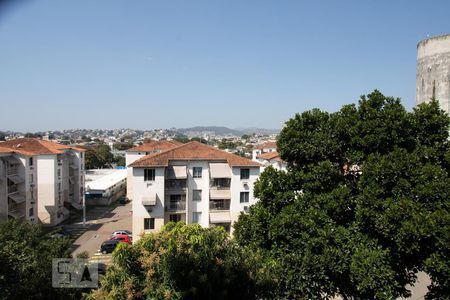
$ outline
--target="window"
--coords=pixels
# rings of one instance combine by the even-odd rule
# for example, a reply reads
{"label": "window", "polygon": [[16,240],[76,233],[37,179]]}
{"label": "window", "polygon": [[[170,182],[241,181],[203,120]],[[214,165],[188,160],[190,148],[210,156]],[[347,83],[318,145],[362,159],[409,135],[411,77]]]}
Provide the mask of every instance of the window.
{"label": "window", "polygon": [[240,172],[240,178],[241,180],[248,179],[249,179],[250,175],[250,170],[248,169],[241,169]]}
{"label": "window", "polygon": [[155,169],[144,169],[144,181],[154,181],[155,179]]}
{"label": "window", "polygon": [[61,169],[58,169],[57,172],[58,179],[62,178],[61,177]]}
{"label": "window", "polygon": [[30,209],[29,207],[29,217],[32,217],[34,214],[34,210],[32,206]]}
{"label": "window", "polygon": [[180,222],[181,220],[181,215],[179,214],[171,214],[169,217],[170,222]]}
{"label": "window", "polygon": [[211,185],[212,187],[221,188],[229,188],[231,183],[231,179],[227,178],[214,178]]}
{"label": "window", "polygon": [[193,177],[196,178],[202,178],[202,167],[193,167]]}
{"label": "window", "polygon": [[193,190],[193,201],[201,201],[201,196],[202,190]]}
{"label": "window", "polygon": [[203,213],[199,212],[193,212],[192,215],[192,222],[193,224],[200,223],[201,219],[201,214]]}
{"label": "window", "polygon": [[240,195],[240,203],[245,203],[249,202],[249,192],[241,192]]}
{"label": "window", "polygon": [[181,201],[182,195],[176,194],[172,195],[170,195],[170,201],[173,202]]}
{"label": "window", "polygon": [[31,172],[30,177],[30,184],[33,184],[34,182],[34,176]]}
{"label": "window", "polygon": [[30,157],[29,160],[29,165],[32,166],[33,166],[33,157]]}
{"label": "window", "polygon": [[155,228],[154,221],[156,220],[153,218],[144,218],[144,230],[150,230]]}

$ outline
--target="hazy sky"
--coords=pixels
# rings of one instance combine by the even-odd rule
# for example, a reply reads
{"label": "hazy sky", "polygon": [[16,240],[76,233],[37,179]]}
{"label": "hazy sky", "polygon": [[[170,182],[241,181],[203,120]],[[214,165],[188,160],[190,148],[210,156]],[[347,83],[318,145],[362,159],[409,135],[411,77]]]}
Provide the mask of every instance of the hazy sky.
{"label": "hazy sky", "polygon": [[415,101],[416,43],[426,37],[450,32],[450,1],[337,1],[248,1],[242,0],[200,1],[50,0],[29,0],[7,7],[0,5],[0,129],[30,131],[75,128],[131,128],[144,129],[209,125],[221,125],[231,127],[253,127],[280,128],[285,121],[296,113],[316,107],[330,111],[334,111],[376,88],[388,95],[400,97],[407,108],[411,109]]}

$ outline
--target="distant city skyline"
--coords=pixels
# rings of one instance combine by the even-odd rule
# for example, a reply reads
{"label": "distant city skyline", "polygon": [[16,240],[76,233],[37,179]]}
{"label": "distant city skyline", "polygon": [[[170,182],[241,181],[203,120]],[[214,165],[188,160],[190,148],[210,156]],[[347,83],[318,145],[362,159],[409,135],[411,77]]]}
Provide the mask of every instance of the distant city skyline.
{"label": "distant city skyline", "polygon": [[349,1],[228,1],[224,2],[202,1],[132,1],[78,1],[22,0],[8,6],[0,5],[0,82],[2,114],[0,129],[27,132],[84,128],[112,129],[121,128],[145,129],[203,126],[225,126],[231,128],[252,127],[278,129],[296,113],[317,107],[329,111],[337,111],[342,105],[358,101],[360,95],[378,89],[386,95],[400,98],[407,109],[411,110],[415,103],[416,45],[423,38],[449,33],[449,1],[434,1],[432,6],[422,1],[381,1],[371,2]]}

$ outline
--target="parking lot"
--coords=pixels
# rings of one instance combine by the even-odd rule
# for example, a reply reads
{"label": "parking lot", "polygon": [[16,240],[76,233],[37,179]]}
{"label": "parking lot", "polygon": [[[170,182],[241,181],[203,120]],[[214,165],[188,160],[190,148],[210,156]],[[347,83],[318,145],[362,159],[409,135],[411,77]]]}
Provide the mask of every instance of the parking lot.
{"label": "parking lot", "polygon": [[74,223],[65,225],[64,228],[69,231],[83,230],[80,232],[82,232],[74,242],[72,248],[72,254],[74,257],[78,254],[86,251],[93,260],[99,260],[108,263],[110,259],[110,254],[104,255],[98,252],[103,241],[109,239],[113,231],[122,229],[131,231],[132,227],[131,203],[123,205],[119,205],[113,209],[109,207],[95,207],[88,210],[87,215],[87,220],[86,229],[84,229],[81,220],[77,220]]}

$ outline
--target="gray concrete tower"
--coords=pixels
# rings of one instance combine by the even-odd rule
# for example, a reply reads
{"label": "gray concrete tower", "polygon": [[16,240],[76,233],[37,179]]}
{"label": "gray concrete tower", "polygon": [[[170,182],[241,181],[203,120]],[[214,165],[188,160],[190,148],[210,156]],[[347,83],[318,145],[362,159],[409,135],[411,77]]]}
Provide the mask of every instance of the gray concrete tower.
{"label": "gray concrete tower", "polygon": [[430,38],[420,41],[417,46],[417,60],[416,83],[416,105],[424,102],[428,102],[434,96],[439,102],[442,109],[449,113],[450,113],[450,34]]}

